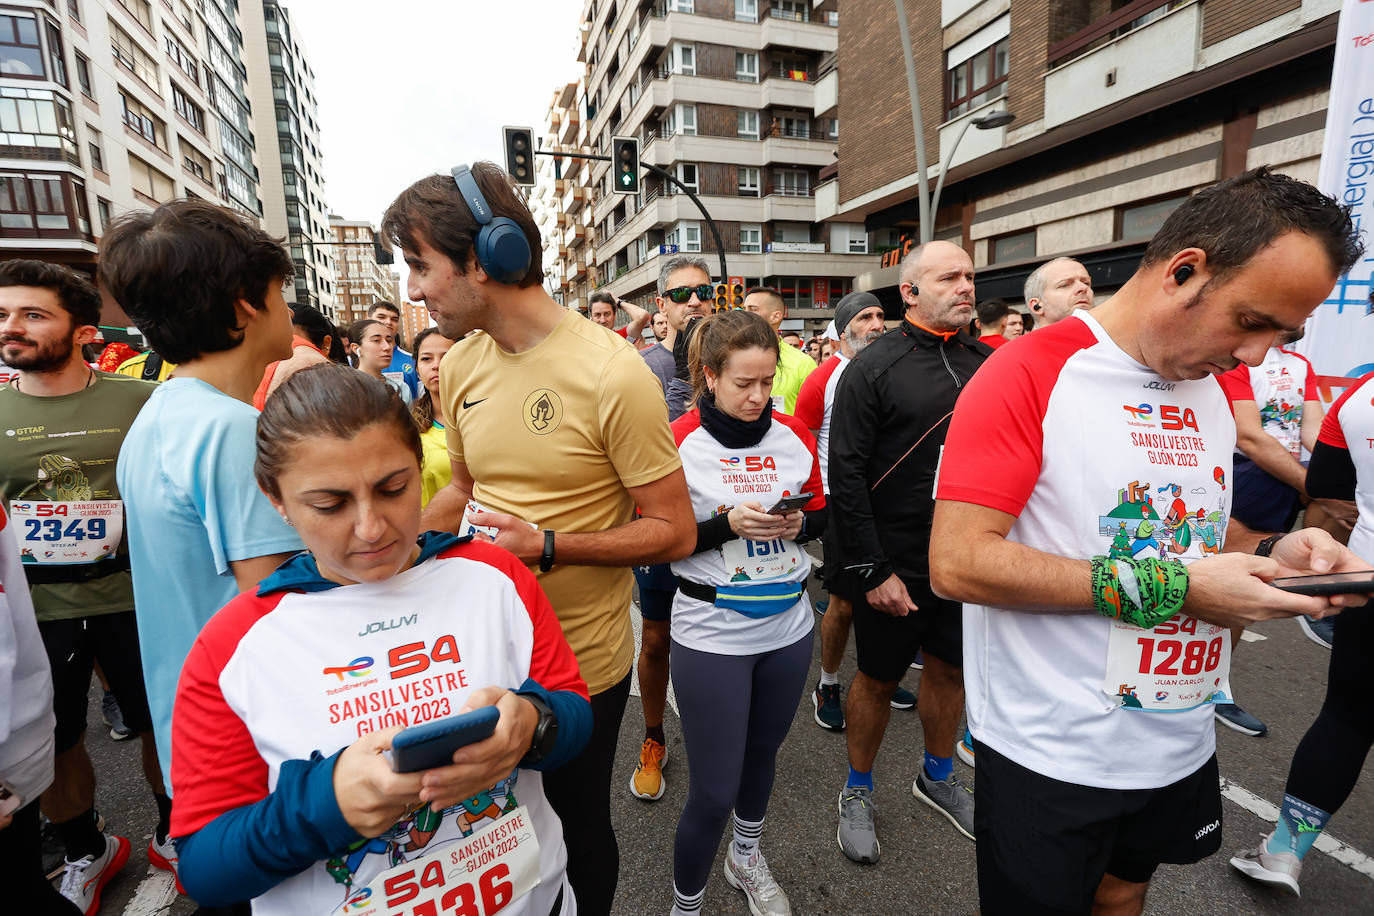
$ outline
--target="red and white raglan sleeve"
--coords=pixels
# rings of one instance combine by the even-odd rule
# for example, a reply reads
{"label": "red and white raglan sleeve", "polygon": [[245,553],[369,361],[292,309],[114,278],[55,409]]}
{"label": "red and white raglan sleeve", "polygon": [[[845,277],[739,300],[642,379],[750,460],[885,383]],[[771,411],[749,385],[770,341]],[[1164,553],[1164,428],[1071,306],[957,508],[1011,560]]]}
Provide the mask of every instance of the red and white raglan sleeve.
{"label": "red and white raglan sleeve", "polygon": [[1230,370],[1216,377],[1229,401],[1249,401],[1254,402],[1255,398],[1250,378],[1250,368],[1243,363]]}
{"label": "red and white raglan sleeve", "polygon": [[248,727],[233,710],[221,690],[221,674],[235,654],[239,641],[253,624],[277,605],[284,592],[261,598],[250,591],[235,598],[212,618],[197,638],[183,666],[174,703],[172,728],[171,781],[174,804],[170,832],[175,838],[191,835],[225,812],[260,801],[268,795],[268,765],[259,755]]}
{"label": "red and white raglan sleeve", "polygon": [[1374,371],[1360,378],[1355,384],[1345,390],[1325,415],[1318,436],[1318,442],[1342,449],[1348,450],[1348,445],[1341,423],[1341,415],[1343,407],[1361,389],[1367,389],[1374,377]]}
{"label": "red and white raglan sleeve", "polygon": [[829,381],[839,363],[838,357],[833,356],[828,359],[815,371],[808,374],[802,384],[796,402],[793,416],[804,424],[808,430],[820,430],[824,419],[825,393]]}
{"label": "red and white raglan sleeve", "polygon": [[1036,332],[1045,335],[999,353],[980,367],[957,400],[940,461],[936,499],[980,505],[1019,517],[1039,478],[1043,453],[1043,422],[1050,397],[1063,367],[1072,354],[1097,343],[1089,326],[1076,319],[1072,324]]}
{"label": "red and white raglan sleeve", "polygon": [[816,511],[826,506],[816,443],[804,421],[798,417],[774,413],[774,420],[783,424],[800,440],[800,445],[805,448],[809,459],[810,471],[807,479],[799,493],[813,493],[812,499],[803,507],[803,511]]}

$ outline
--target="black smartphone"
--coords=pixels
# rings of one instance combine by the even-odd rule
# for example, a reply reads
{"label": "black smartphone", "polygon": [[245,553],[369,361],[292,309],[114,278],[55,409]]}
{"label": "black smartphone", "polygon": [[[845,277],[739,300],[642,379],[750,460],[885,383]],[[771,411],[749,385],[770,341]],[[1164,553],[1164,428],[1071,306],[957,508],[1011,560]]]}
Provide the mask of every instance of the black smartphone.
{"label": "black smartphone", "polygon": [[783,515],[802,508],[813,499],[814,493],[801,493],[795,495],[782,497],[774,506],[767,510],[768,514]]}
{"label": "black smartphone", "polygon": [[1272,581],[1272,586],[1294,593],[1315,596],[1325,596],[1345,594],[1374,594],[1374,570],[1278,578]]}
{"label": "black smartphone", "polygon": [[402,773],[417,772],[451,764],[454,752],[460,748],[486,739],[492,735],[500,717],[499,710],[494,706],[486,706],[461,714],[407,728],[397,734],[392,743],[391,760],[393,772]]}

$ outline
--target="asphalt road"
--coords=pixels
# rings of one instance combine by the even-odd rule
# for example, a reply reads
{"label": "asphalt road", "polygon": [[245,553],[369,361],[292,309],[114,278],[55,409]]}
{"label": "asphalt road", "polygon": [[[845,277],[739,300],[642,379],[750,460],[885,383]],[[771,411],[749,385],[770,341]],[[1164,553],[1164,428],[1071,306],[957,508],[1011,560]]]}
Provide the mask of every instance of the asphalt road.
{"label": "asphalt road", "polygon": [[[895,711],[875,771],[883,860],[873,867],[846,861],[836,846],[836,797],[847,771],[843,736],[816,727],[808,695],[799,699],[794,725],[780,753],[776,786],[763,839],[764,851],[796,914],[969,914],[978,911],[973,844],[914,799],[909,791],[923,747],[916,711]],[[1228,783],[1222,852],[1197,866],[1160,868],[1145,907],[1150,914],[1374,914],[1374,766],[1367,762],[1362,781],[1327,833],[1348,846],[1336,856],[1316,849],[1305,859],[1301,900],[1242,879],[1226,862],[1232,851],[1255,842],[1270,824],[1249,810],[1280,800],[1290,757],[1322,701],[1329,653],[1305,638],[1293,621],[1274,621],[1255,629],[1265,639],[1241,644],[1233,666],[1232,683],[1243,706],[1269,724],[1269,736],[1255,739],[1218,726],[1220,770]],[[612,801],[622,861],[615,914],[668,913],[672,902],[672,837],[686,793],[686,755],[675,713],[668,714],[669,762],[665,770],[668,787],[661,801],[646,804],[629,795],[628,786],[643,731],[638,699],[632,695],[622,730]],[[195,905],[176,896],[167,875],[148,866],[146,848],[156,815],[139,769],[136,742],[115,743],[94,727],[87,737],[98,775],[97,806],[114,830],[132,838],[134,850],[127,868],[107,887],[102,914],[191,914]],[[702,912],[714,914],[747,914],[744,896],[724,883],[718,858]],[[840,673],[845,684],[854,672],[852,646]],[[920,674],[912,670],[904,685],[919,690]],[[818,630],[811,681],[819,670]],[[955,762],[961,778],[976,778],[967,767]],[[98,693],[89,721],[99,723]]]}

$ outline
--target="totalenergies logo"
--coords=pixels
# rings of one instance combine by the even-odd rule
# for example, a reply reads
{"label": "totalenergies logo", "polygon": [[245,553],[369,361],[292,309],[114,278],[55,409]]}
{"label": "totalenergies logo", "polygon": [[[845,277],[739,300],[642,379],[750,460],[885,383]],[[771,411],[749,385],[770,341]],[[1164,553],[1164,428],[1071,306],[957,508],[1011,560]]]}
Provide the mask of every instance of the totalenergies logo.
{"label": "totalenergies logo", "polygon": [[357,910],[367,906],[370,900],[372,893],[370,888],[365,888],[347,900],[342,909],[346,912]]}
{"label": "totalenergies logo", "polygon": [[1123,405],[1123,409],[1129,413],[1135,420],[1141,420],[1149,417],[1154,413],[1153,406],[1147,403],[1142,403],[1136,406]]}
{"label": "totalenergies logo", "polygon": [[360,657],[355,659],[347,665],[334,667],[325,667],[322,672],[325,675],[336,675],[341,682],[346,675],[353,678],[363,677],[369,674],[375,660],[371,657]]}

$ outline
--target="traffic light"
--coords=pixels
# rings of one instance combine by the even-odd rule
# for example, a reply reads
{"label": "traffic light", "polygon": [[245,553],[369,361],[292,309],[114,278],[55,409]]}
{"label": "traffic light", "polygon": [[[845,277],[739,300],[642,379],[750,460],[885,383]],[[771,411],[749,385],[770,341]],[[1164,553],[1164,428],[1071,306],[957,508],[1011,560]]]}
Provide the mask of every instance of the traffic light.
{"label": "traffic light", "polygon": [[507,126],[503,127],[506,169],[516,186],[533,187],[535,182],[533,143],[531,128]]}
{"label": "traffic light", "polygon": [[729,308],[729,289],[728,284],[722,282],[715,285],[714,311],[720,311]]}
{"label": "traffic light", "polygon": [[745,287],[743,283],[736,282],[730,285],[730,303],[732,307],[738,308],[742,308],[744,304],[745,294]]}
{"label": "traffic light", "polygon": [[624,194],[637,194],[640,189],[639,171],[640,167],[640,152],[638,139],[631,137],[612,137],[613,191]]}

